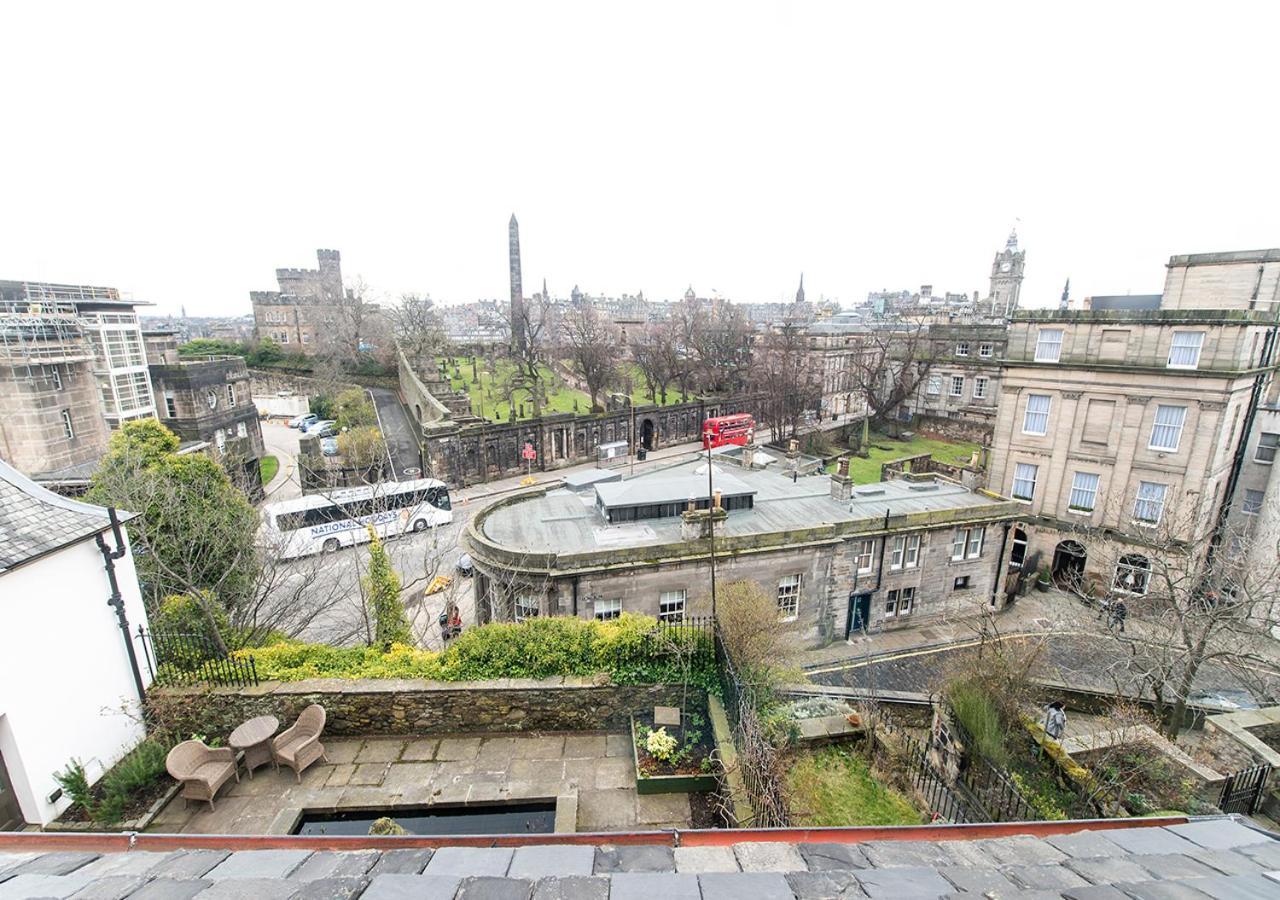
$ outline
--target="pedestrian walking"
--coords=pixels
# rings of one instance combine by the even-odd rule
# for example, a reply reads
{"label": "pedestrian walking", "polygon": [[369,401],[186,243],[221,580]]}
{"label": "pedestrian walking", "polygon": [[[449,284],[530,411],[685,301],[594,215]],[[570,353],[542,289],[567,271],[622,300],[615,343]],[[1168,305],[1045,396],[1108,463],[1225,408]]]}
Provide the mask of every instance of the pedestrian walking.
{"label": "pedestrian walking", "polygon": [[[1056,742],[1060,742],[1066,728],[1066,716],[1063,701],[1054,701],[1047,707],[1043,725],[1046,736]],[[1039,754],[1043,755],[1043,746],[1041,746]]]}
{"label": "pedestrian walking", "polygon": [[1112,605],[1111,616],[1111,621],[1118,631],[1125,632],[1125,621],[1127,617],[1127,605],[1123,599],[1119,599]]}

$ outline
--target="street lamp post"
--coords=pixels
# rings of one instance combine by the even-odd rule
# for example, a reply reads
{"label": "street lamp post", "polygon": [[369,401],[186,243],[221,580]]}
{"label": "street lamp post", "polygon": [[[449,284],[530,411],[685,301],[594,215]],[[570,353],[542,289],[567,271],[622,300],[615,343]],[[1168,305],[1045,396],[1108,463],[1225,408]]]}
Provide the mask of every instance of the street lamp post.
{"label": "street lamp post", "polygon": [[711,613],[713,620],[716,615],[716,568],[714,534],[715,519],[714,512],[714,493],[712,477],[712,466],[711,443],[708,439],[707,444],[708,494],[708,529],[710,562],[711,598]]}

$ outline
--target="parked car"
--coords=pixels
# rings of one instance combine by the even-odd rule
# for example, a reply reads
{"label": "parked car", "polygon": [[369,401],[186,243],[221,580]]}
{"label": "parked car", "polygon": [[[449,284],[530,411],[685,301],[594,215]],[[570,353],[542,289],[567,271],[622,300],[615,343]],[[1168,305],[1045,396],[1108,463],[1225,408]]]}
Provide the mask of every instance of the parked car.
{"label": "parked car", "polygon": [[301,430],[305,433],[312,434],[321,431],[326,427],[334,425],[334,420],[314,420],[303,425]]}
{"label": "parked car", "polygon": [[325,423],[318,423],[309,429],[308,434],[317,434],[321,439],[335,438],[341,432],[334,423],[323,424]]}
{"label": "parked car", "polygon": [[289,420],[288,424],[290,428],[300,429],[305,431],[305,426],[313,422],[318,421],[319,417],[313,413],[306,414],[297,416]]}
{"label": "parked car", "polygon": [[320,443],[322,453],[326,456],[334,456],[338,455],[338,447],[336,437],[322,437]]}

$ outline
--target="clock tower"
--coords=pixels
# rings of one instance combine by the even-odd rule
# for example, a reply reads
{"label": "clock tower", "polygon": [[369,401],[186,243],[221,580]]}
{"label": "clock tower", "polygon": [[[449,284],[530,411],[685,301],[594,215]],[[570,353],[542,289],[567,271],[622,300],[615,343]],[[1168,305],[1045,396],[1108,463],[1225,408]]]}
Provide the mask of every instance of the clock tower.
{"label": "clock tower", "polygon": [[1008,317],[1018,307],[1021,283],[1023,279],[1025,251],[1018,248],[1016,230],[1011,232],[1004,250],[995,255],[991,272],[989,296],[991,315]]}

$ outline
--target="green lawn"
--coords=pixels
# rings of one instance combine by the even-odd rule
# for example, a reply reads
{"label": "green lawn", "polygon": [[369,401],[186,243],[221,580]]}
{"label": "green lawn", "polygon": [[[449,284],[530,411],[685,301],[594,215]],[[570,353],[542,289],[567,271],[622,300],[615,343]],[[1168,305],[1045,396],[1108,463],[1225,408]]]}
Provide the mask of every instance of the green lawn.
{"label": "green lawn", "polygon": [[[862,484],[879,482],[882,463],[898,458],[928,453],[941,462],[957,464],[967,463],[980,445],[969,442],[955,442],[917,436],[908,442],[873,432],[870,437],[869,458],[851,456],[851,474],[855,483]],[[835,462],[827,466],[827,472],[835,472]]]}
{"label": "green lawn", "polygon": [[[633,363],[623,363],[620,368],[624,380],[619,392],[626,388],[625,379],[630,376],[631,384],[630,396],[634,405],[650,405],[656,403],[663,406],[660,392],[656,399],[651,399],[646,389],[644,378],[638,366]],[[676,382],[668,387],[665,405],[673,405],[683,401]]]}
{"label": "green lawn", "polygon": [[855,751],[833,746],[799,754],[789,772],[787,780],[788,803],[792,816],[792,824],[803,827],[842,826],[918,825],[922,823],[922,815],[906,797],[876,780],[863,756]]}
{"label": "green lawn", "polygon": [[279,468],[279,460],[273,454],[260,458],[260,468],[261,482],[264,486],[270,483],[275,476]]}
{"label": "green lawn", "polygon": [[[454,389],[469,393],[473,413],[491,421],[510,422],[510,406],[500,386],[515,368],[508,360],[498,360],[495,371],[489,371],[483,359],[477,359],[476,373],[479,378],[478,383],[472,381],[472,368],[468,357],[453,357],[447,366],[448,376]],[[590,399],[587,394],[566,385],[561,377],[544,367],[543,376],[548,388],[548,396],[542,412],[589,412],[591,407]],[[528,390],[517,390],[514,395],[517,420],[532,418],[532,404]],[[523,416],[519,411],[522,403],[524,407]]]}

